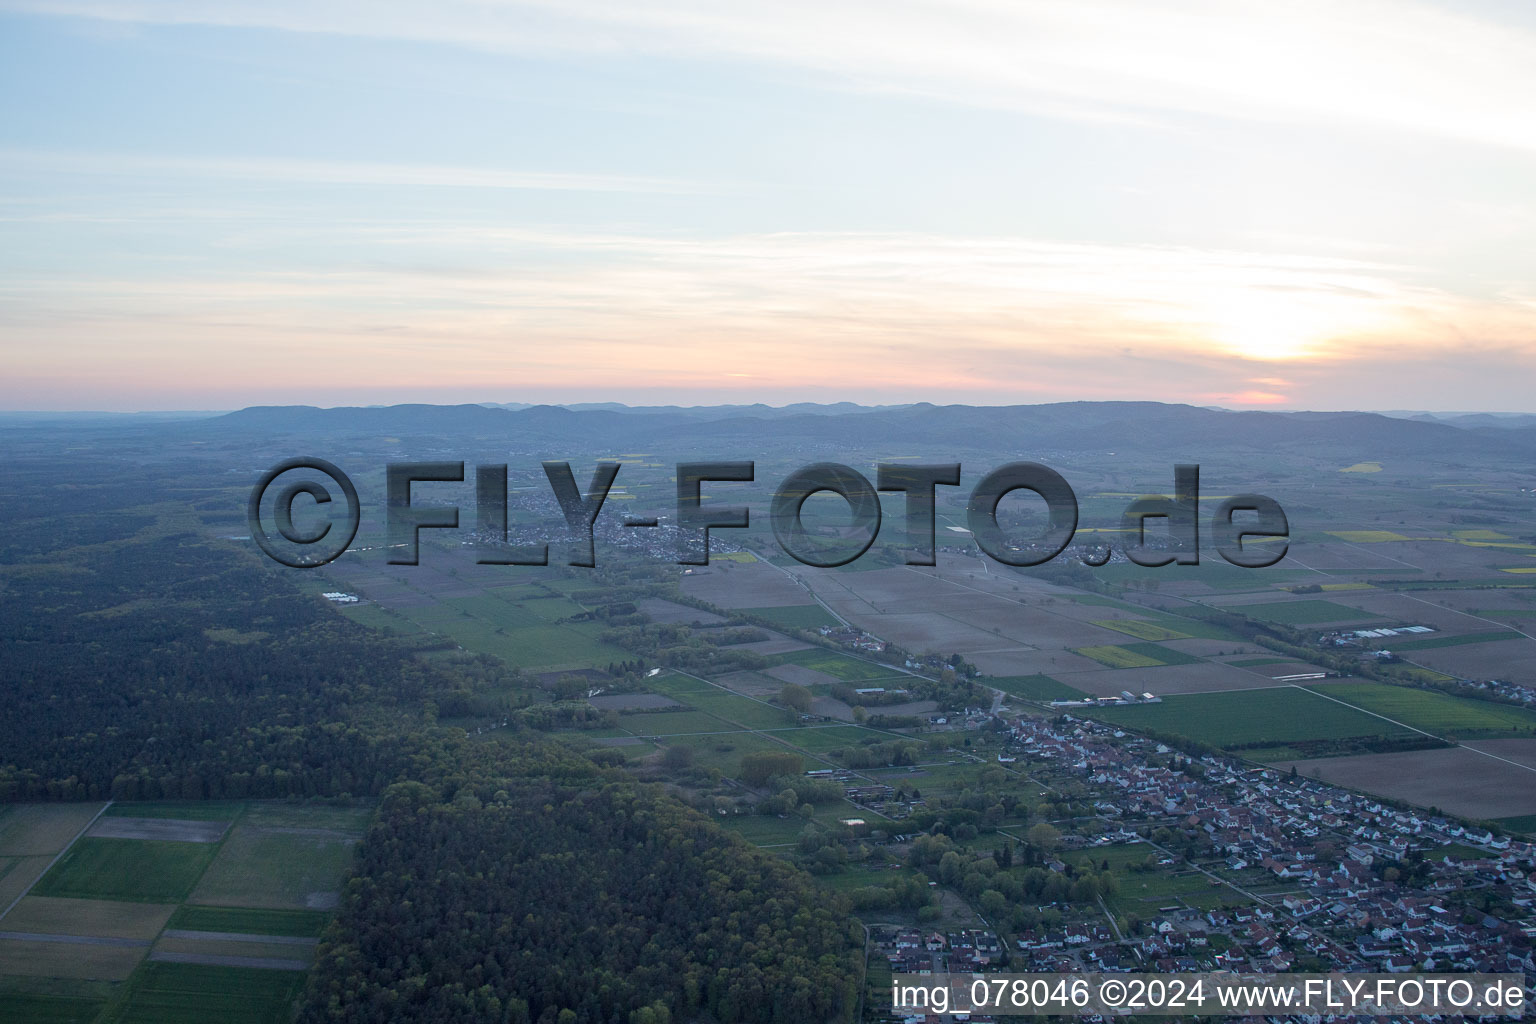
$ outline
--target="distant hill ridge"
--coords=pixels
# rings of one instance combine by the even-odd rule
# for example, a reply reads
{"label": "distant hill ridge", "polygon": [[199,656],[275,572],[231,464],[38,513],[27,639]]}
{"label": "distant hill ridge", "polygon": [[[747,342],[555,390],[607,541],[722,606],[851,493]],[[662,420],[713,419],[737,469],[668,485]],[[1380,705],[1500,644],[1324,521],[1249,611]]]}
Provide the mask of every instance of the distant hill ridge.
{"label": "distant hill ridge", "polygon": [[324,408],[308,406],[254,407],[178,427],[220,434],[250,430],[268,436],[290,434],[467,437],[471,438],[516,437],[523,440],[622,446],[623,450],[682,443],[693,446],[715,442],[921,445],[924,452],[939,447],[1009,451],[1171,451],[1198,457],[1204,451],[1248,450],[1259,453],[1290,449],[1316,454],[1329,449],[1363,459],[1402,457],[1445,459],[1495,456],[1528,457],[1536,448],[1536,427],[1453,423],[1364,412],[1286,412],[1238,411],[1156,402],[1069,402],[1036,405],[984,406],[918,404],[888,407],[801,403],[793,406],[629,407],[614,403],[567,406],[410,405]]}

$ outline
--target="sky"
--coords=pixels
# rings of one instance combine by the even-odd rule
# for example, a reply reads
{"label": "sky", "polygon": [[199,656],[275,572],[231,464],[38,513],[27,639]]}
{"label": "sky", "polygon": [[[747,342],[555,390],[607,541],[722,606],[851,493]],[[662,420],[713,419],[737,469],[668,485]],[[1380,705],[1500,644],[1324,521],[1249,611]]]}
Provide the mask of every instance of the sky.
{"label": "sky", "polygon": [[623,401],[627,404],[828,401],[999,404],[1124,398],[1267,409],[1536,410],[1536,8],[1520,2],[1021,0],[780,0],[776,3],[588,0],[266,0],[0,0],[0,410],[224,409],[256,404]]}

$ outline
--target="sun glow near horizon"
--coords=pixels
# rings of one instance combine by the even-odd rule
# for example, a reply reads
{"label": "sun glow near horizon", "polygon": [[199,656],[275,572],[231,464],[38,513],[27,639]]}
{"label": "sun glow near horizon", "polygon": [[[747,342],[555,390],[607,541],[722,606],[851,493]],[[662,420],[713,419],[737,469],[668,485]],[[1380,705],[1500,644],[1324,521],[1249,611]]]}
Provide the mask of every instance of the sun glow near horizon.
{"label": "sun glow near horizon", "polygon": [[[1145,5],[1107,0],[1069,9],[1050,3],[710,7],[683,0],[646,5],[444,2],[429,17],[386,3],[363,24],[346,5],[0,0],[0,89],[37,100],[0,112],[0,324],[5,341],[0,407],[208,407],[210,400],[283,402],[286,394],[463,395],[664,393],[825,398],[839,386],[867,401],[1025,401],[1144,397],[1256,407],[1354,405],[1369,392],[1393,407],[1522,408],[1536,363],[1536,135],[1526,99],[1536,81],[1536,32],[1495,6],[1372,0],[1346,11],[1322,2]],[[54,89],[61,72],[82,88]]]}

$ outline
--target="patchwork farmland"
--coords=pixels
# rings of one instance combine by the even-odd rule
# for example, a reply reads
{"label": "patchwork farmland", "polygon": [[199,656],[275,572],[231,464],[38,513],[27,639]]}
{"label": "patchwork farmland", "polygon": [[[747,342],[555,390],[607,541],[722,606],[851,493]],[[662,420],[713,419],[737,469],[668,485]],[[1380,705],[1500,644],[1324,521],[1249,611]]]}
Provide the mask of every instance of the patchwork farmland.
{"label": "patchwork farmland", "polygon": [[273,1024],[287,1021],[359,838],[372,812],[370,807],[228,801],[12,806],[0,809],[0,861],[13,859],[22,866],[4,873],[13,886],[0,909],[0,1003],[6,1019],[93,1024],[226,1021]]}

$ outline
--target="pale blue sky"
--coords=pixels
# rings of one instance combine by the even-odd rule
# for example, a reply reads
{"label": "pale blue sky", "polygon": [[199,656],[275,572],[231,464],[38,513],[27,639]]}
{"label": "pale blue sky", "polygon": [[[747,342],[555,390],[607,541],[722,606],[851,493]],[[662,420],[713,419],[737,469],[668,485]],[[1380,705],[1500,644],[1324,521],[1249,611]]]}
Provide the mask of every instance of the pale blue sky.
{"label": "pale blue sky", "polygon": [[1536,30],[1518,5],[1147,3],[784,4],[235,3],[122,0],[0,3],[0,408],[209,408],[257,403],[498,400],[1000,402],[1132,397],[1264,407],[1527,409],[1536,344]]}

